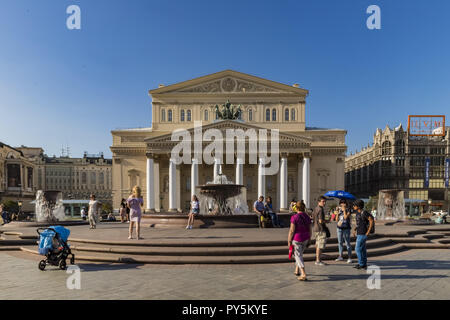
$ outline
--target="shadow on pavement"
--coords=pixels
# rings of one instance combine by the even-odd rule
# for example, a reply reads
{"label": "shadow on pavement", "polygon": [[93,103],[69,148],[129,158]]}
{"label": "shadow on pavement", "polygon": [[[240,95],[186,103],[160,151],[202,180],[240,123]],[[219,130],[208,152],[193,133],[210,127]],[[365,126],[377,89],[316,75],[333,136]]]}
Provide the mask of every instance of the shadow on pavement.
{"label": "shadow on pavement", "polygon": [[[308,282],[317,282],[340,281],[345,281],[361,279],[367,279],[370,274],[363,272],[361,274],[357,274],[351,275],[347,274],[337,275],[312,275],[308,276]],[[398,279],[398,280],[402,279],[406,280],[407,279],[423,279],[440,278],[444,279],[449,277],[445,275],[399,275],[386,274],[382,272],[381,275],[381,279]],[[322,279],[315,279],[318,277],[322,277]]]}
{"label": "shadow on pavement", "polygon": [[128,264],[77,264],[82,272],[92,272],[110,270],[120,270],[135,269],[143,265],[141,264],[130,264],[126,263]]}
{"label": "shadow on pavement", "polygon": [[416,260],[418,261],[410,260],[380,260],[378,261],[370,261],[369,265],[376,265],[380,267],[385,270],[388,269],[418,269],[439,270],[450,270],[450,261],[436,260]]}

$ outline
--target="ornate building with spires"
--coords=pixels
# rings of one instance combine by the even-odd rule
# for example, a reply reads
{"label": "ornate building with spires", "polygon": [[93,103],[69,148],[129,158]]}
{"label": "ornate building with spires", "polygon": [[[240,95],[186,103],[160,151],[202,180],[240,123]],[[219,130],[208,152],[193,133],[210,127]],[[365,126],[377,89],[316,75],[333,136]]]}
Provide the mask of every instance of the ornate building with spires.
{"label": "ornate building with spires", "polygon": [[[233,154],[234,163],[226,163],[221,159],[223,173],[229,180],[245,186],[247,203],[250,208],[259,195],[272,196],[275,210],[287,210],[291,199],[303,199],[309,207],[315,206],[317,198],[328,190],[342,189],[344,185],[344,162],[346,150],[345,140],[346,130],[308,127],[305,118],[306,98],[309,90],[301,88],[298,84],[288,85],[231,70],[230,69],[167,86],[161,85],[157,88],[149,91],[152,101],[152,119],[151,126],[147,128],[112,130],[113,176],[113,201],[114,209],[118,207],[122,198],[127,198],[133,186],[138,185],[142,187],[146,211],[187,211],[191,197],[197,186],[213,180],[216,165],[202,163],[176,164],[171,160],[171,151],[178,142],[170,140],[172,132],[177,129],[186,129],[192,136],[194,131],[194,121],[202,121],[202,134],[210,129],[222,132],[224,137],[228,129],[240,130],[244,132],[263,129],[279,129],[279,170],[274,174],[265,176],[261,174],[261,157],[256,164],[251,164],[249,160],[248,146],[250,139],[246,139],[246,155]],[[234,105],[241,105],[242,114],[238,120],[217,120],[214,106],[224,104],[228,99]]]}
{"label": "ornate building with spires", "polygon": [[392,130],[388,125],[382,130],[377,128],[372,143],[355,154],[350,154],[345,161],[345,190],[358,197],[365,198],[378,195],[379,190],[390,189],[399,189],[405,191],[405,198],[416,199],[422,209],[430,204],[435,209],[447,209],[449,201],[448,174],[448,163],[450,156],[450,127],[446,127],[445,136],[426,137],[410,136],[401,124]]}

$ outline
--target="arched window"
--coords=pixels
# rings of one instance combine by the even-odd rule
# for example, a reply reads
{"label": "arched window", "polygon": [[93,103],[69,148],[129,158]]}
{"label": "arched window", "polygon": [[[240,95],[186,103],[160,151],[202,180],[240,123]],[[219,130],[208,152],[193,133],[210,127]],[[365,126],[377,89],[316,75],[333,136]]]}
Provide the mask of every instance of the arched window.
{"label": "arched window", "polygon": [[170,110],[172,109],[168,110],[168,122],[172,122],[172,110]]}
{"label": "arched window", "polygon": [[165,109],[162,109],[161,112],[161,121],[164,122],[166,121],[166,118]]}
{"label": "arched window", "polygon": [[266,109],[266,121],[270,121],[270,109]]}
{"label": "arched window", "polygon": [[383,141],[382,148],[382,155],[387,155],[391,154],[391,145],[390,141],[385,141],[384,143]]}
{"label": "arched window", "polygon": [[181,114],[180,118],[183,123],[185,120],[185,113],[184,109],[181,110]]}
{"label": "arched window", "polygon": [[87,176],[86,172],[82,172],[81,177],[81,182],[82,184],[86,184],[87,182]]}
{"label": "arched window", "polygon": [[295,109],[291,109],[291,121],[295,121]]}
{"label": "arched window", "polygon": [[252,109],[249,109],[248,112],[248,121],[252,121],[253,119],[252,120],[253,116],[253,112]]}
{"label": "arched window", "polygon": [[191,110],[187,110],[187,121],[191,121]]}
{"label": "arched window", "polygon": [[272,121],[276,121],[276,109],[273,109],[272,112]]}
{"label": "arched window", "polygon": [[207,121],[208,121],[208,110],[204,110],[204,120]]}
{"label": "arched window", "polygon": [[285,111],[285,121],[289,121],[289,109],[286,108]]}

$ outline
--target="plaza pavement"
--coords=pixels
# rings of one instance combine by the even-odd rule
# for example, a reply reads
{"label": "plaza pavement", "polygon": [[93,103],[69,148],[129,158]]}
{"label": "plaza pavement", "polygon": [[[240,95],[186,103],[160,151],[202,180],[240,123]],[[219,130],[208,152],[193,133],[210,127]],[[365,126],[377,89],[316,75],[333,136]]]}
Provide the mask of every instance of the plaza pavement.
{"label": "plaza pavement", "polygon": [[[66,286],[67,278],[71,275],[49,265],[44,272],[38,270],[37,263],[41,257],[18,251],[0,251],[0,299],[80,299],[84,300],[99,299],[103,300],[116,299],[198,299],[202,300],[217,299],[241,300],[296,299],[450,299],[450,249],[413,249],[389,255],[369,258],[368,264],[381,267],[381,289],[367,289],[367,280],[370,275],[363,271],[356,270],[344,262],[331,262],[326,266],[315,266],[313,262],[305,262],[309,280],[305,282],[299,282],[293,274],[294,263],[226,265],[151,265],[92,263],[77,263],[81,271],[81,289],[68,290]],[[213,241],[229,241],[233,239],[251,237],[257,239],[286,239],[288,229],[279,229],[263,230],[251,229],[167,230],[163,229],[145,230],[144,236],[147,241],[155,241],[159,239],[180,241],[184,238],[192,241],[209,239]],[[97,238],[102,238],[101,228],[109,228],[106,223],[95,230],[90,230],[83,226],[73,227],[73,236],[86,236],[95,232]],[[126,229],[125,225],[114,225],[120,230],[120,239]],[[387,232],[395,229],[381,226],[377,230]],[[32,234],[35,229],[29,229],[26,233]]]}
{"label": "plaza pavement", "polygon": [[450,299],[450,250],[430,250],[424,249],[407,251],[391,255],[369,259],[369,265],[378,265],[381,269],[381,289],[367,289],[367,280],[370,275],[363,271],[359,271],[344,263],[333,262],[326,266],[315,266],[313,262],[305,262],[309,280],[305,282],[299,282],[293,274],[294,264],[234,265],[144,265],[122,264],[78,264],[81,270],[81,289],[68,290],[65,283],[70,275],[54,267],[49,267],[43,272],[37,269],[38,257],[31,259],[20,252],[0,253],[1,264],[0,299],[78,299],[85,300],[98,299],[102,300],[117,299],[145,299],[160,300],[197,299],[201,300],[218,299],[236,300],[243,299],[257,300],[302,299],[389,299]]}

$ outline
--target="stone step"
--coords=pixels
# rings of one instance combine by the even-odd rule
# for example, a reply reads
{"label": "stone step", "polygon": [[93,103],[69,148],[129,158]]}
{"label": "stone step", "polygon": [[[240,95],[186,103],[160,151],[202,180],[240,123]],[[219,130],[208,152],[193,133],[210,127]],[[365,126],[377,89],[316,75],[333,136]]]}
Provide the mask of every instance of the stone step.
{"label": "stone step", "polygon": [[[148,247],[137,246],[133,247],[129,246],[93,246],[71,245],[72,250],[80,252],[119,253],[141,255],[167,255],[174,256],[178,255],[191,256],[203,256],[207,255],[224,256],[230,256],[234,255],[238,256],[249,255],[271,255],[284,254],[288,251],[286,242],[283,246],[276,246],[256,247],[254,246],[238,247],[157,247],[148,246]],[[367,242],[367,248],[373,248],[387,246],[393,243],[391,239],[376,239]],[[338,252],[338,244],[331,244],[326,246],[324,252]],[[314,253],[316,248],[312,245],[304,252],[309,253]],[[354,249],[355,245],[353,242],[352,246]]]}
{"label": "stone step", "polygon": [[[210,241],[200,240],[193,240],[189,242],[177,240],[169,241],[163,241],[156,239],[149,238],[142,240],[138,240],[134,239],[130,240],[126,239],[122,240],[96,240],[76,238],[69,238],[69,243],[76,244],[91,244],[104,245],[121,246],[168,247],[249,247],[247,246],[256,247],[279,246],[285,246],[287,243],[287,233],[286,236],[286,240],[264,240],[252,241],[220,240],[214,239]],[[337,244],[338,242],[337,238],[329,238],[326,244]],[[377,235],[369,235],[368,242],[376,239],[380,239],[381,237]],[[351,237],[351,241],[353,244],[356,240],[355,237]],[[312,240],[312,244],[314,244],[316,240]]]}
{"label": "stone step", "polygon": [[14,239],[10,240],[6,239],[1,239],[0,242],[0,247],[5,246],[11,246],[17,245],[21,246],[26,245],[36,245],[37,243],[37,241],[36,240],[26,239]]}
{"label": "stone step", "polygon": [[[75,261],[82,261],[114,263],[156,264],[253,264],[276,263],[291,263],[295,260],[289,260],[286,252],[284,255],[271,255],[249,256],[163,256],[152,256],[132,255],[112,254],[99,253],[95,255],[79,255],[75,254]],[[406,250],[403,245],[394,244],[383,248],[368,249],[368,257],[371,257],[390,254]],[[304,255],[305,261],[315,261],[315,254],[308,253]],[[337,254],[324,255],[324,260],[334,260],[337,256]],[[26,248],[21,248],[22,251],[34,254],[38,254],[37,250]],[[355,252],[352,258],[356,258]]]}

